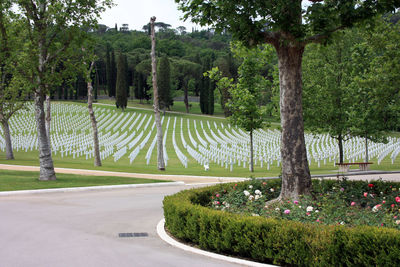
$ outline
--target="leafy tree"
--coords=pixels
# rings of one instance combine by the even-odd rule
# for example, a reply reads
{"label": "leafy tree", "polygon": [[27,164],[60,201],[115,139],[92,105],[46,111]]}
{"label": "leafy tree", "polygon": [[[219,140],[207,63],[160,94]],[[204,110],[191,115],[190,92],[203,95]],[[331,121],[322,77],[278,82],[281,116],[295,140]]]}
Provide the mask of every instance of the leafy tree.
{"label": "leafy tree", "polygon": [[281,144],[282,170],[282,187],[279,199],[293,198],[297,199],[300,195],[311,194],[311,179],[308,164],[304,136],[304,130],[302,104],[302,88],[301,67],[303,53],[306,45],[313,42],[319,43],[327,41],[337,30],[353,26],[355,23],[368,20],[376,14],[392,10],[400,5],[399,0],[365,1],[348,1],[336,0],[326,1],[316,0],[303,7],[301,0],[289,0],[266,1],[256,0],[250,2],[246,0],[231,1],[217,0],[213,1],[191,0],[176,0],[180,8],[185,14],[185,18],[191,17],[193,21],[198,22],[202,25],[210,25],[219,30],[229,30],[235,38],[251,46],[260,43],[269,43],[274,46],[278,55],[280,84],[280,106],[282,130]]}
{"label": "leafy tree", "polygon": [[186,109],[186,112],[189,113],[189,99],[188,101],[189,82],[194,79],[198,79],[199,80],[201,76],[201,65],[194,63],[190,61],[181,59],[182,60],[174,61],[173,64],[173,76],[172,76],[177,82],[177,90],[181,90],[182,89],[184,93],[184,101]]}
{"label": "leafy tree", "polygon": [[27,80],[31,82],[34,93],[35,111],[38,133],[40,168],[40,180],[55,180],[56,178],[50,147],[46,132],[45,123],[44,100],[50,86],[58,85],[61,81],[60,76],[62,72],[57,72],[53,71],[58,65],[60,60],[64,58],[69,54],[74,54],[84,40],[84,36],[83,28],[89,28],[97,22],[96,20],[100,13],[104,11],[104,7],[111,5],[111,1],[107,0],[93,1],[80,0],[74,1],[61,0],[56,2],[43,0],[15,0],[21,13],[25,26],[29,33],[25,46],[27,63],[24,69],[24,75]]}
{"label": "leafy tree", "polygon": [[261,90],[266,87],[268,82],[261,74],[267,60],[271,58],[272,51],[272,47],[268,46],[259,47],[254,49],[248,49],[238,44],[232,49],[236,56],[242,58],[243,62],[239,68],[239,76],[236,84],[233,78],[223,77],[217,66],[205,74],[216,82],[217,87],[227,88],[231,96],[227,104],[231,114],[229,118],[231,123],[249,132],[250,136],[250,171],[254,172],[253,134],[254,130],[262,128],[264,122],[265,108],[260,107]]}
{"label": "leafy tree", "polygon": [[127,78],[126,63],[124,55],[120,52],[118,58],[117,70],[116,91],[116,104],[117,108],[121,108],[123,110],[126,108],[127,104]]}
{"label": "leafy tree", "polygon": [[157,82],[159,93],[159,105],[161,109],[165,110],[166,108],[169,110],[171,105],[173,105],[173,101],[171,89],[170,72],[170,64],[169,60],[167,56],[165,56],[161,58],[158,68],[158,74],[157,78],[158,78]]}
{"label": "leafy tree", "polygon": [[398,83],[400,79],[400,75],[398,71],[400,58],[399,46],[400,38],[399,34],[400,24],[398,23],[394,25],[389,22],[381,20],[377,22],[378,26],[376,31],[364,33],[365,38],[352,49],[353,77],[352,87],[353,95],[353,101],[357,104],[352,105],[349,114],[352,135],[365,138],[365,160],[367,163],[369,159],[368,152],[368,140],[386,142],[385,132],[393,129],[399,123],[400,97],[400,89]]}
{"label": "leafy tree", "polygon": [[25,33],[20,22],[11,11],[11,1],[1,1],[0,4],[0,121],[3,131],[6,148],[6,159],[14,159],[9,123],[9,119],[20,109],[24,106],[26,94],[26,85],[22,83],[19,71],[24,57],[18,54],[22,48]]}
{"label": "leafy tree", "polygon": [[373,30],[364,30],[354,29],[343,32],[339,38],[334,38],[331,46],[319,47],[309,46],[306,52],[303,67],[305,124],[313,131],[325,131],[338,140],[340,163],[343,163],[343,142],[347,137],[358,136],[366,138],[366,161],[368,161],[368,140],[379,141],[385,141],[385,132],[393,128],[399,117],[396,109],[399,105],[398,97],[399,89],[392,81],[400,79],[397,71],[393,71],[400,57],[396,47],[399,40],[397,26],[391,25],[381,19],[376,21],[378,27]]}
{"label": "leafy tree", "polygon": [[343,163],[344,152],[343,151],[343,142],[349,137],[351,124],[349,120],[349,112],[352,104],[354,104],[354,98],[349,87],[352,81],[351,49],[357,40],[355,35],[348,32],[339,37],[334,39],[331,45],[325,46],[310,45],[306,50],[303,67],[303,79],[304,89],[303,93],[305,126],[314,132],[328,132],[331,136],[337,140],[339,151],[339,162]]}

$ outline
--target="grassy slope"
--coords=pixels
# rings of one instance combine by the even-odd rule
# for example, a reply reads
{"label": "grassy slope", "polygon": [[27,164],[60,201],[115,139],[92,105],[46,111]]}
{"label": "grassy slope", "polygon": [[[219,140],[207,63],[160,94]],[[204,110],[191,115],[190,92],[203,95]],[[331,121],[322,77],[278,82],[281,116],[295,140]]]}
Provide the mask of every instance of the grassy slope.
{"label": "grassy slope", "polygon": [[[203,167],[190,157],[183,147],[180,138],[180,119],[183,118],[184,137],[187,143],[190,143],[188,134],[186,133],[187,125],[187,117],[191,120],[191,128],[193,137],[197,139],[194,133],[193,120],[196,120],[198,129],[203,138],[199,121],[202,120],[205,126],[208,119],[213,126],[214,121],[219,125],[227,121],[222,118],[214,118],[207,116],[194,116],[190,114],[167,114],[165,118],[171,117],[167,140],[167,144],[172,144],[172,136],[173,118],[177,117],[176,134],[176,139],[178,146],[182,152],[189,157],[189,161],[188,168],[184,168],[176,155],[172,145],[167,146],[167,151],[169,158],[168,165],[165,172],[158,171],[156,165],[156,154],[154,149],[151,160],[149,165],[146,164],[145,156],[152,140],[155,134],[154,132],[149,141],[139,154],[133,163],[129,165],[129,160],[126,155],[115,163],[112,156],[103,161],[103,167],[93,167],[93,159],[86,160],[84,157],[73,159],[72,156],[61,158],[60,152],[53,156],[54,162],[56,167],[83,169],[104,170],[137,173],[172,174],[210,176],[218,176],[225,177],[229,176],[240,177],[248,177],[252,175],[256,177],[277,176],[280,174],[280,167],[276,166],[276,162],[268,171],[265,163],[262,169],[258,164],[255,168],[255,173],[249,173],[247,165],[246,168],[234,166],[233,172],[214,163],[210,163],[210,171],[206,172]],[[16,160],[12,161],[5,160],[5,153],[0,153],[0,163],[7,164],[39,166],[38,151],[15,151],[15,156]],[[329,173],[336,174],[338,169],[330,162],[318,168],[316,163],[312,162],[310,166],[312,174],[316,174]],[[380,165],[374,164],[370,168],[374,170],[399,170],[399,164],[392,165],[387,157]],[[125,112],[131,112],[153,114],[152,110],[127,109]],[[103,108],[114,110],[115,106],[100,106]],[[173,109],[174,109],[181,103],[183,108],[183,102],[176,102]],[[110,104],[113,102],[108,100]],[[353,169],[358,167],[356,165]]]}
{"label": "grassy slope", "polygon": [[0,170],[0,191],[9,191],[20,190],[37,189],[58,188],[81,187],[108,185],[137,184],[165,182],[160,180],[120,177],[94,176],[63,174],[57,174],[57,181],[38,181],[39,173],[37,172],[14,171]]}

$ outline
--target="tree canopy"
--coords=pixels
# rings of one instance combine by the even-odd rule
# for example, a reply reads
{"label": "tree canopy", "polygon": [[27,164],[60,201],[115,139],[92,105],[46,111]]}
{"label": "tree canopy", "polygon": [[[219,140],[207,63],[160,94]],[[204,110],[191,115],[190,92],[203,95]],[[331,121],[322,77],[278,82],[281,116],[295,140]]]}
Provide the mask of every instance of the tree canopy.
{"label": "tree canopy", "polygon": [[341,29],[348,28],[360,22],[365,22],[377,14],[395,10],[400,4],[400,0],[362,1],[351,1],[333,0],[325,1],[315,0],[303,6],[303,1],[299,0],[255,1],[240,0],[236,1],[215,0],[211,1],[193,0],[176,0],[186,19],[190,17],[192,21],[205,25],[209,25],[220,31],[227,30],[238,40],[249,46],[253,46],[262,43],[268,43],[274,46],[278,55],[280,88],[280,108],[282,129],[281,142],[282,172],[282,187],[279,199],[292,198],[298,199],[300,195],[311,194],[311,178],[307,158],[304,135],[302,100],[302,80],[301,69],[303,53],[306,45],[315,42],[320,43],[328,41],[332,34]]}

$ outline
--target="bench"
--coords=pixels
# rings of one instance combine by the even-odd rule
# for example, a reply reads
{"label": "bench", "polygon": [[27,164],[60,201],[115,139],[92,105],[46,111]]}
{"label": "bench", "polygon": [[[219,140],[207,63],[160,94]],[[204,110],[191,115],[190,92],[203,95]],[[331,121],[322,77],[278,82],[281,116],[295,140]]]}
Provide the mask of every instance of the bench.
{"label": "bench", "polygon": [[336,163],[335,165],[339,166],[339,172],[348,172],[351,165],[359,165],[360,170],[363,171],[368,171],[369,169],[369,165],[374,163],[370,162],[357,162],[355,163]]}

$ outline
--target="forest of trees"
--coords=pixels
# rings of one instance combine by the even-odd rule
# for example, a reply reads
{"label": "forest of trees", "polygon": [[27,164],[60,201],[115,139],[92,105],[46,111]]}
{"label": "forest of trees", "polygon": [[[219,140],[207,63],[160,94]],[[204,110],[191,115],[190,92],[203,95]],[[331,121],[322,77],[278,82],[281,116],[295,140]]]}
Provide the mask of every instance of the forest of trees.
{"label": "forest of trees", "polygon": [[[202,113],[212,115],[214,111],[214,103],[220,103],[226,116],[231,115],[226,105],[230,98],[228,90],[217,89],[214,82],[202,74],[217,66],[224,77],[228,77],[237,80],[239,67],[242,59],[233,58],[230,48],[231,36],[225,33],[218,34],[211,30],[206,30],[187,32],[185,27],[181,26],[176,29],[171,28],[169,24],[159,22],[155,24],[157,31],[157,55],[159,63],[169,61],[169,85],[161,88],[168,88],[168,93],[160,92],[160,102],[165,103],[167,109],[173,107],[173,97],[183,97],[187,112],[190,112],[190,97],[198,97]],[[150,101],[152,95],[150,51],[151,47],[150,38],[148,34],[148,25],[143,25],[143,31],[131,31],[116,27],[109,28],[104,25],[99,25],[97,29],[93,30],[90,34],[96,44],[95,51],[97,59],[95,63],[95,71],[93,75],[95,99],[99,96],[117,97],[117,76],[125,80],[127,92],[126,96],[131,99],[137,99],[141,102]],[[52,93],[52,97],[58,99],[70,99],[74,100],[85,98],[87,93],[84,77],[77,77],[73,82],[65,83]],[[126,61],[126,69],[122,75],[118,73],[118,62],[120,54]],[[265,88],[261,94],[270,98],[262,100],[265,102],[271,102],[271,88]],[[267,79],[272,80],[272,67],[270,72],[261,73]]]}

